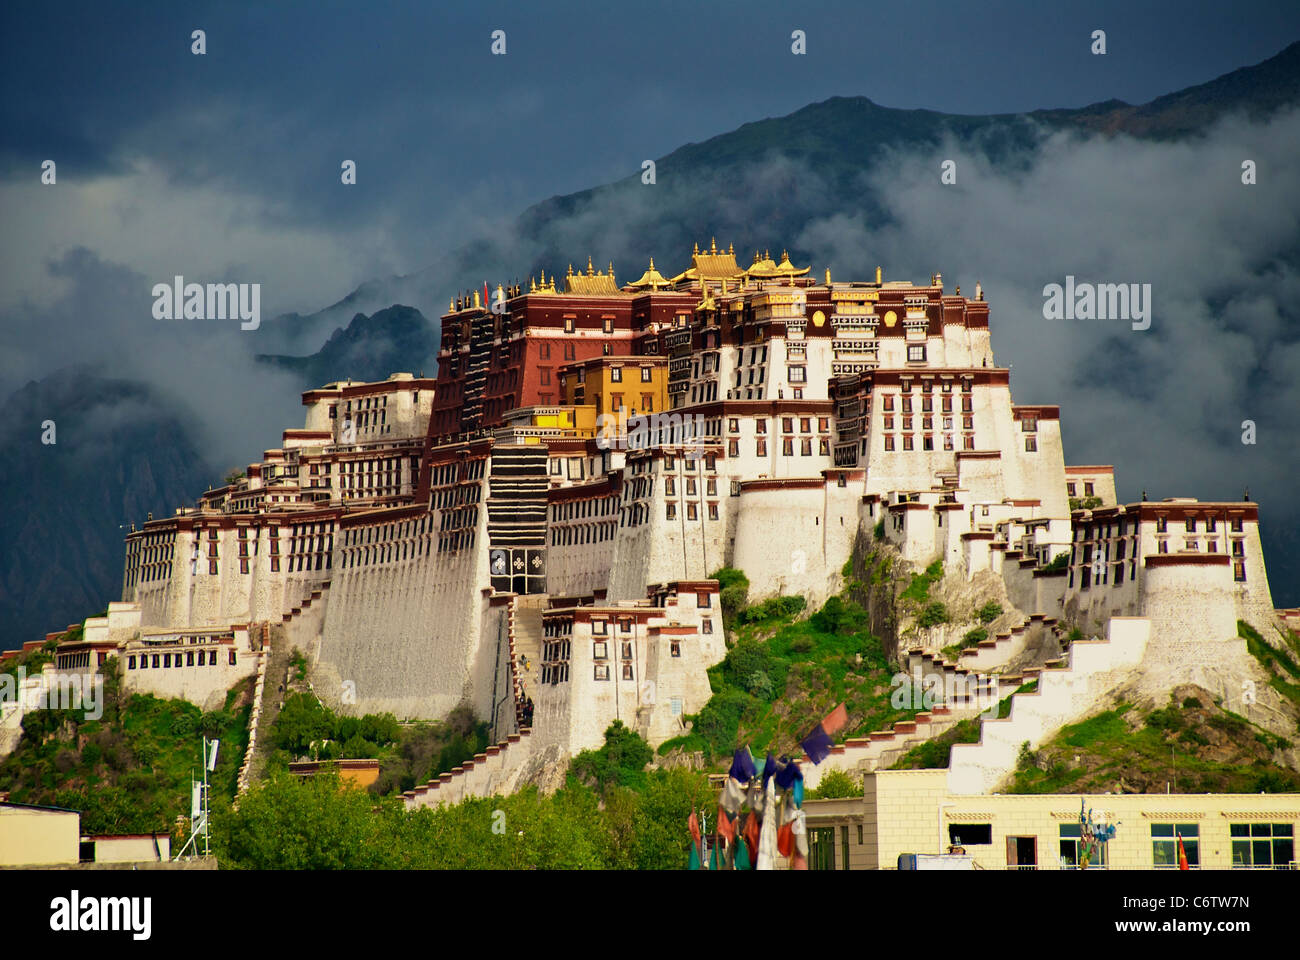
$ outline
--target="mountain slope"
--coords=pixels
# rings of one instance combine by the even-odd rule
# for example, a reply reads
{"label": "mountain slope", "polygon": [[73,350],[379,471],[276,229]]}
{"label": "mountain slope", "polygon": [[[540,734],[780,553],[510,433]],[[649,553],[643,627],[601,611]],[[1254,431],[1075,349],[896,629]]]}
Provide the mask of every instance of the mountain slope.
{"label": "mountain slope", "polygon": [[[192,499],[214,475],[192,442],[190,426],[174,416],[166,399],[142,384],[102,377],[84,369],[68,368],[25,386],[5,400],[0,418],[0,498],[7,506],[0,518],[0,621],[6,628],[0,642],[7,650],[91,615],[121,596],[124,537],[128,520],[166,512]],[[54,445],[41,443],[44,421],[54,420]]]}
{"label": "mountain slope", "polygon": [[346,329],[337,328],[317,353],[308,356],[258,355],[258,361],[295,374],[305,390],[349,377],[355,380],[383,380],[392,372],[434,373],[439,340],[435,327],[416,309],[395,304],[368,316],[357,312]]}

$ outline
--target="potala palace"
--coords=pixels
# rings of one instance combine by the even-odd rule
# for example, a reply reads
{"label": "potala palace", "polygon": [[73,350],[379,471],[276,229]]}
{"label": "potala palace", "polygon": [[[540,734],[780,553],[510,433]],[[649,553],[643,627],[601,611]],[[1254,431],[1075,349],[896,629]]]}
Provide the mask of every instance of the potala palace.
{"label": "potala palace", "polygon": [[[336,710],[436,720],[463,703],[490,724],[497,747],[406,796],[409,807],[510,789],[580,750],[598,746],[609,723],[619,718],[655,745],[680,734],[711,694],[706,670],[727,652],[714,570],[743,569],[753,598],[799,593],[815,606],[843,588],[846,563],[870,550],[887,550],[905,570],[942,560],[946,586],[1005,609],[988,638],[950,661],[939,654],[971,624],[909,630],[892,640],[900,670],[969,678],[1006,694],[1034,675],[1038,690],[1016,695],[1010,718],[986,722],[981,743],[956,745],[941,793],[992,794],[1024,741],[1038,743],[1127,683],[1159,692],[1194,682],[1257,724],[1294,732],[1294,723],[1237,634],[1238,619],[1267,630],[1300,614],[1273,610],[1254,503],[1174,499],[1118,504],[1112,466],[1067,465],[1057,405],[1013,402],[1009,371],[994,360],[987,299],[946,290],[940,274],[921,284],[891,280],[839,281],[757,252],[748,267],[712,243],[674,277],[649,266],[631,283],[592,265],[455,297],[442,319],[436,379],[398,372],[381,382],[335,382],[303,394],[306,416],[236,482],[201,494],[195,507],[145,521],[127,536],[123,598],[58,652],[56,670],[74,670],[118,656],[127,688],[209,702],[242,676],[259,676],[254,716],[274,691],[265,667],[276,646],[305,652],[315,693]],[[908,723],[847,742],[806,777],[811,787],[825,769],[883,770],[893,756],[974,709],[957,697]]]}

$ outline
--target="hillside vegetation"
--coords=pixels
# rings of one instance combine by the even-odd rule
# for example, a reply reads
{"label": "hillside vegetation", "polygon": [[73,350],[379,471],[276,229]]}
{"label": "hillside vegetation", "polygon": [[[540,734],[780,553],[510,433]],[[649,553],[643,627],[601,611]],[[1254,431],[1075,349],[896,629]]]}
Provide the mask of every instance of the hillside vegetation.
{"label": "hillside vegetation", "polygon": [[110,658],[100,670],[104,680],[104,712],[98,720],[87,720],[82,710],[36,710],[24,715],[22,739],[15,750],[0,763],[0,788],[9,791],[12,802],[48,805],[81,811],[82,834],[171,832],[174,839],[182,839],[176,818],[189,818],[191,775],[201,775],[201,737],[221,739],[216,770],[209,775],[210,796],[232,798],[247,742],[251,679],[243,680],[228,692],[223,709],[206,713],[185,700],[163,700],[150,695],[122,693],[115,658]]}
{"label": "hillside vegetation", "polygon": [[1064,727],[1048,742],[1035,751],[1024,745],[1008,793],[1159,793],[1167,789],[1187,793],[1247,793],[1300,791],[1300,773],[1275,761],[1276,752],[1291,749],[1293,742],[1270,733],[1218,705],[1205,690],[1190,684],[1175,688],[1166,706],[1145,711],[1126,701],[1081,722]]}
{"label": "hillside vegetation", "polygon": [[659,755],[677,751],[702,753],[710,766],[724,765],[738,746],[748,743],[757,756],[767,751],[800,755],[799,741],[839,703],[844,702],[850,719],[842,737],[862,735],[915,715],[916,709],[897,709],[890,704],[894,670],[890,667],[879,639],[868,632],[866,611],[842,595],[831,597],[819,610],[807,617],[804,597],[775,597],[750,606],[744,599],[748,583],[741,571],[723,568],[712,575],[722,584],[722,608],[731,643],[724,661],[708,671],[713,695],[698,714],[686,718],[694,723],[691,733],[662,743]]}

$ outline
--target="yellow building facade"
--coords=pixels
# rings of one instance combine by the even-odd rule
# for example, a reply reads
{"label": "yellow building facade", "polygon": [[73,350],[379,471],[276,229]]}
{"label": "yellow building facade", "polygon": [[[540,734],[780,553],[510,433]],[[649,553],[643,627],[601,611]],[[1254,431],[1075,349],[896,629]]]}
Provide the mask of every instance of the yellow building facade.
{"label": "yellow building facade", "polygon": [[811,843],[819,855],[809,858],[814,869],[896,869],[900,854],[942,854],[959,845],[981,869],[1077,869],[1079,861],[1080,800],[1096,822],[1117,825],[1115,837],[1104,846],[1104,863],[1093,859],[1092,866],[1116,869],[1177,869],[1179,836],[1192,869],[1296,869],[1296,830],[1300,822],[1300,794],[1200,794],[956,795],[947,790],[947,770],[888,770],[865,774],[862,798],[808,801],[805,806]]}
{"label": "yellow building facade", "polygon": [[663,412],[667,405],[667,359],[644,356],[605,356],[566,365],[561,368],[559,375],[565,405],[592,405],[596,417],[626,411],[626,415]]}

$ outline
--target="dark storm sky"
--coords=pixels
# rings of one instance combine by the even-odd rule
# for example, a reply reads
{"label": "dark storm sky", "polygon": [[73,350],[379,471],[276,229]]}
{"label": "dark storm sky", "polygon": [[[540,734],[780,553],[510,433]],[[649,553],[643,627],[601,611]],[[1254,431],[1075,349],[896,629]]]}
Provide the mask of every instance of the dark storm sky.
{"label": "dark storm sky", "polygon": [[[231,274],[255,267],[264,284],[264,312],[318,309],[368,278],[425,267],[480,219],[512,215],[534,201],[620,178],[677,147],[835,95],[865,95],[883,105],[979,114],[1078,106],[1114,97],[1138,103],[1267,58],[1300,34],[1300,5],[1271,3],[768,3],[708,4],[476,3],[96,4],[6,4],[0,15],[0,198],[5,214],[0,269],[0,311],[26,300],[45,304],[67,285],[46,264],[78,246],[146,276]],[[39,167],[46,158],[58,162],[60,197],[39,192]],[[342,190],[338,167],[345,158],[358,163],[358,186]],[[491,30],[507,31],[507,56],[489,55]],[[1108,55],[1091,56],[1089,33],[1107,30]],[[808,56],[789,53],[793,29],[807,31]],[[207,55],[190,54],[190,31],[206,30]],[[16,357],[0,379],[13,379]]]}

